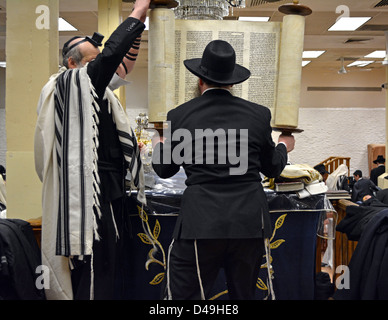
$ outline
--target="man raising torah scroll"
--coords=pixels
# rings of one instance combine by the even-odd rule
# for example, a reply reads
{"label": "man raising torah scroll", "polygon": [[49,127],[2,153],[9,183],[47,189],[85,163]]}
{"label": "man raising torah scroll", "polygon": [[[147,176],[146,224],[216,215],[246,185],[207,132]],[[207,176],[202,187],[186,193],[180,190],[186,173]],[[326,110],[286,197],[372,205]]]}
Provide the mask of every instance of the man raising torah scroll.
{"label": "man raising torah scroll", "polygon": [[[169,250],[166,283],[166,297],[170,299],[208,299],[220,267],[225,267],[229,298],[234,299],[253,299],[255,287],[264,250],[264,239],[271,235],[271,228],[267,200],[261,184],[260,171],[269,177],[276,177],[281,173],[287,162],[287,153],[293,150],[295,141],[293,136],[279,136],[279,144],[275,144],[271,137],[272,129],[270,125],[271,115],[268,108],[232,95],[230,90],[234,84],[242,83],[250,77],[250,71],[236,62],[235,50],[227,41],[214,40],[207,45],[201,58],[184,60],[185,67],[198,78],[198,84],[201,95],[168,112],[167,119],[171,136],[154,138],[153,168],[160,177],[167,178],[177,173],[182,164],[187,176],[186,188],[182,197],[180,211]],[[240,163],[236,164],[236,149],[240,149]],[[213,148],[208,148],[210,139],[212,143]]]}
{"label": "man raising torah scroll", "polygon": [[124,181],[128,170],[131,175],[131,185],[138,189],[137,200],[145,204],[143,171],[138,144],[120,102],[108,86],[114,85],[112,79],[115,73],[121,74],[128,54],[136,43],[145,27],[144,23],[150,0],[137,0],[130,16],[112,33],[101,53],[99,49],[102,36],[96,33],[92,38],[76,37],[69,40],[63,48],[64,66],[57,74],[53,75],[42,90],[38,106],[38,117],[35,134],[35,163],[37,174],[43,183],[42,196],[42,264],[49,268],[49,284],[45,284],[47,299],[110,299],[119,298],[114,286],[120,274],[119,262],[122,236],[126,228],[124,211],[125,189]]}

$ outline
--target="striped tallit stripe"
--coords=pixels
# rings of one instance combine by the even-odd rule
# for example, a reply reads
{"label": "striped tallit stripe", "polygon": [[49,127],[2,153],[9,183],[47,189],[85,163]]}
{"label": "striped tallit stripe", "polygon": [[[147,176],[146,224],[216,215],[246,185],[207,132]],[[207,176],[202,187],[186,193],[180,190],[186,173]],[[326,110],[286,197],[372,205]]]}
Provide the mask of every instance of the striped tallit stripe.
{"label": "striped tallit stripe", "polygon": [[80,196],[81,204],[81,214],[80,221],[81,219],[80,228],[80,234],[81,238],[80,249],[82,253],[85,252],[85,223],[86,215],[85,192],[84,168],[84,121],[82,97],[80,81],[79,74],[79,70],[76,70],[76,81],[78,92],[79,121],[80,133],[80,151],[79,149],[80,155],[80,167],[79,165],[80,170],[79,174],[80,180],[80,186],[81,198]]}
{"label": "striped tallit stripe", "polygon": [[[67,104],[69,100],[71,76],[66,72],[58,77],[55,95],[56,106],[55,107],[55,120],[56,144],[59,169],[61,171],[60,188],[58,212],[57,237],[56,246],[56,254],[69,255],[70,249],[68,245],[69,239],[69,220],[66,213],[68,209],[68,156],[69,114],[69,110]],[[65,249],[63,253],[62,250],[63,244]]]}
{"label": "striped tallit stripe", "polygon": [[141,166],[141,161],[140,152],[135,135],[131,129],[132,136],[129,133],[118,130],[118,134],[124,155],[126,161],[133,180],[134,185],[137,186],[139,185],[139,173]]}

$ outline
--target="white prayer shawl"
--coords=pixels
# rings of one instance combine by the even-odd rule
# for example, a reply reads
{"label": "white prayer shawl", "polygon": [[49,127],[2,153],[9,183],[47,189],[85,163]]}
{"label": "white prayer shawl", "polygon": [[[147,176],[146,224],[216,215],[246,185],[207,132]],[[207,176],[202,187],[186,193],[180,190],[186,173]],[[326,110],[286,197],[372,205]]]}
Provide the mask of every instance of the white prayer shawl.
{"label": "white prayer shawl", "polygon": [[[100,214],[98,197],[100,184],[97,167],[98,126],[98,105],[95,101],[96,96],[85,66],[80,69],[67,70],[63,67],[59,73],[51,77],[49,81],[42,90],[38,106],[38,118],[35,133],[35,163],[37,174],[43,183],[42,194],[42,264],[49,268],[49,284],[45,294],[48,299],[73,299],[69,262],[69,256],[92,255],[94,238],[99,239],[96,220]],[[107,88],[105,97],[108,101],[123,149],[125,159],[132,177],[132,186],[138,187],[138,200],[145,205],[143,168],[141,164],[138,146],[125,112],[113,92]],[[92,268],[91,298],[93,298],[93,270]]]}
{"label": "white prayer shawl", "polygon": [[5,183],[1,174],[0,175],[0,204],[1,202],[4,206],[8,205],[6,203],[6,190]]}
{"label": "white prayer shawl", "polygon": [[342,176],[347,176],[348,172],[348,167],[344,164],[342,164],[338,166],[338,167],[335,171],[328,175],[326,182],[326,184],[329,190],[338,190],[338,185],[337,187],[338,179]]}

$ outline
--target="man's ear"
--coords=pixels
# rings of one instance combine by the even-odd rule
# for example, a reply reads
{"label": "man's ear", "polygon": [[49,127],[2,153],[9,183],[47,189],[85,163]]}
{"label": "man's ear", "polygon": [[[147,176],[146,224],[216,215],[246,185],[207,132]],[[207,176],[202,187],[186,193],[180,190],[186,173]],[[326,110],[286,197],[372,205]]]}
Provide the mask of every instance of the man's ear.
{"label": "man's ear", "polygon": [[69,57],[68,60],[68,67],[69,69],[73,69],[77,68],[77,65],[72,57]]}

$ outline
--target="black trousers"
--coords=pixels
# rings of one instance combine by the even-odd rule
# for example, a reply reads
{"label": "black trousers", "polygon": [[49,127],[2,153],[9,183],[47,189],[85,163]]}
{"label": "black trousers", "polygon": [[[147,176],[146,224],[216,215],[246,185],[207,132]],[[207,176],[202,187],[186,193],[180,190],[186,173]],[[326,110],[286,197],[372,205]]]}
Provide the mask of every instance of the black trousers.
{"label": "black trousers", "polygon": [[[128,250],[125,246],[130,236],[130,229],[129,222],[123,217],[123,198],[112,202],[113,213],[115,221],[113,222],[110,204],[105,202],[101,203],[102,218],[98,222],[98,232],[101,238],[99,241],[94,240],[93,249],[94,300],[117,300],[124,299],[126,290],[126,275],[125,260],[128,256]],[[91,270],[91,256],[85,256],[82,261],[77,261],[77,258],[73,259],[74,268],[71,272],[74,300],[90,300]],[[119,235],[119,238],[116,237],[116,228]]]}
{"label": "black trousers", "polygon": [[[171,294],[171,298],[175,300],[201,300],[201,284],[203,288],[205,299],[210,299],[210,292],[221,268],[224,268],[226,277],[229,298],[233,300],[253,300],[257,280],[264,251],[264,239],[202,239],[196,240],[197,250],[197,260],[195,250],[195,240],[178,239],[174,241],[170,254],[170,258],[168,264],[168,270],[169,286]],[[164,288],[164,296],[168,293],[167,288]],[[200,285],[199,276],[201,280]]]}

